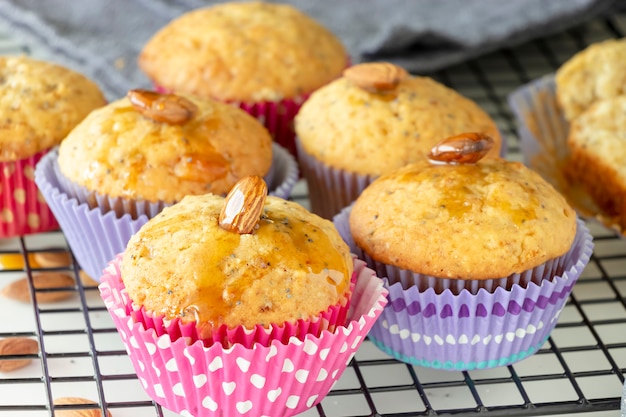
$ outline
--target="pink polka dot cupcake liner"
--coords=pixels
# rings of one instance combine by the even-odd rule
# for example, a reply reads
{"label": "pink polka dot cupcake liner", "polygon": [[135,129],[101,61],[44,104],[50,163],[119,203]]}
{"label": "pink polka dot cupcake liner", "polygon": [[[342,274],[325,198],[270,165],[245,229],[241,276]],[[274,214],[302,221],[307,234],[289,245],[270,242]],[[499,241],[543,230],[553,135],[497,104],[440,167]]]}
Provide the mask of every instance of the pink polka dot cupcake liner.
{"label": "pink polka dot cupcake liner", "polygon": [[120,277],[119,258],[108,265],[99,288],[106,306],[118,330],[140,382],[150,397],[160,405],[183,416],[261,416],[286,417],[298,414],[314,406],[324,398],[345,370],[372,326],[382,312],[387,301],[382,282],[363,262],[355,259],[355,283],[352,301],[345,326],[338,326],[333,332],[323,331],[318,337],[308,334],[303,338],[291,337],[286,344],[277,339],[266,345],[258,343],[248,347],[236,342],[226,347],[218,343],[207,347],[199,339],[191,343],[184,335],[176,336],[166,333],[160,335],[152,328],[137,320],[130,313],[133,309]]}
{"label": "pink polka dot cupcake liner", "polygon": [[35,165],[49,151],[45,150],[25,159],[0,163],[0,199],[1,203],[0,214],[0,238],[5,238],[38,233],[58,229],[59,225],[40,192],[34,180]]}
{"label": "pink polka dot cupcake liner", "polygon": [[[58,165],[58,150],[53,150],[38,163],[35,172],[35,181],[50,209],[56,218],[77,261],[87,274],[97,280],[108,263],[118,254],[124,251],[131,236],[151,218],[160,212],[167,205],[161,202],[153,203],[116,198],[111,198],[90,192],[70,181],[61,174]],[[270,194],[283,198],[288,198],[299,176],[298,167],[294,158],[285,150],[273,144],[273,161],[271,171],[266,177]]]}
{"label": "pink polka dot cupcake liner", "polygon": [[462,280],[441,280],[377,262],[356,247],[351,237],[348,223],[349,207],[334,218],[336,226],[353,251],[381,276],[389,293],[389,302],[368,336],[379,349],[400,361],[420,366],[448,370],[466,370],[490,368],[512,364],[533,354],[544,344],[555,326],[575,283],[588,263],[593,250],[592,236],[582,220],[577,220],[577,231],[571,249],[562,256],[530,270],[469,289]]}

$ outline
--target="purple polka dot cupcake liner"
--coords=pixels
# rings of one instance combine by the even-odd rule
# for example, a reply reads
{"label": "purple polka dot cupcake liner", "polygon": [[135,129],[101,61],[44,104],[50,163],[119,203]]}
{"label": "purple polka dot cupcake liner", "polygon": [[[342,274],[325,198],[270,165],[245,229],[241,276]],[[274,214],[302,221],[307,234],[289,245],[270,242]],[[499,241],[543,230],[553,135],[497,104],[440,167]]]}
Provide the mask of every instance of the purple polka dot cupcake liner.
{"label": "purple polka dot cupcake liner", "polygon": [[[160,212],[167,205],[161,202],[152,203],[115,198],[110,198],[89,192],[83,188],[74,184],[62,175],[58,166],[58,150],[55,149],[40,160],[35,170],[35,181],[47,203],[63,231],[69,246],[82,269],[91,277],[97,280],[108,263],[118,254],[124,251],[131,236],[151,218]],[[294,158],[285,150],[278,145],[273,144],[273,161],[271,171],[266,177],[270,195],[287,199],[299,177],[298,167]]]}
{"label": "purple polka dot cupcake liner", "polygon": [[293,336],[285,344],[276,339],[267,345],[257,344],[250,347],[235,343],[226,348],[220,342],[207,347],[199,339],[192,343],[185,337],[173,337],[169,334],[157,335],[155,330],[134,319],[133,308],[120,276],[118,258],[105,269],[99,288],[104,302],[117,328],[141,384],[147,393],[156,403],[183,416],[258,416],[289,417],[300,413],[320,402],[343,373],[387,302],[387,292],[382,282],[362,261],[355,259],[355,273],[356,281],[346,325],[337,327],[333,332],[323,331],[320,336],[306,335],[303,340]]}
{"label": "purple polka dot cupcake liner", "polygon": [[389,302],[368,336],[378,348],[400,361],[426,367],[449,370],[466,370],[490,368],[512,364],[536,352],[546,341],[554,327],[574,285],[588,262],[593,250],[592,236],[582,220],[577,220],[577,232],[571,248],[566,254],[548,263],[504,279],[502,285],[488,290],[483,286],[473,291],[462,287],[458,289],[451,283],[450,288],[436,289],[427,285],[436,277],[426,277],[404,270],[375,262],[356,247],[350,235],[348,222],[349,208],[345,208],[334,220],[340,233],[359,257],[367,258],[368,265],[382,277],[389,294]]}

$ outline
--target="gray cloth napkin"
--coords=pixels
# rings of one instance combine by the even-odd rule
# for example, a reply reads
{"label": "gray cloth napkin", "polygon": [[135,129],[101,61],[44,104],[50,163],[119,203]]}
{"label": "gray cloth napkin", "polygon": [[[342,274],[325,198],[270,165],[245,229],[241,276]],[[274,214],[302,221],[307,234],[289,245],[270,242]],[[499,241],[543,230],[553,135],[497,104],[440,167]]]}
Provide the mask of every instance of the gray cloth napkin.
{"label": "gray cloth napkin", "polygon": [[[372,60],[387,60],[398,64],[415,73],[426,73],[505,46],[511,46],[536,37],[559,31],[602,13],[610,7],[614,0],[291,0],[278,2],[290,3],[326,26],[342,40],[355,63]],[[0,4],[0,24],[7,26],[13,36],[26,42],[40,58],[56,62],[79,71],[97,81],[109,99],[121,97],[129,88],[150,87],[149,81],[136,67],[136,58],[143,45],[156,31],[174,18],[191,9],[207,6],[218,2],[208,0],[4,0]]]}

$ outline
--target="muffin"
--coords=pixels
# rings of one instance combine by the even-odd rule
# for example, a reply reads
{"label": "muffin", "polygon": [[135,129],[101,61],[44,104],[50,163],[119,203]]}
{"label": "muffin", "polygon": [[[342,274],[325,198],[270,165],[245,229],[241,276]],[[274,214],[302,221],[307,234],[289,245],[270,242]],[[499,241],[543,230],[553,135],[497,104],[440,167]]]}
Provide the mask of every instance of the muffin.
{"label": "muffin", "polygon": [[59,144],[71,129],[77,124],[92,110],[105,104],[105,98],[97,85],[79,73],[55,64],[20,56],[1,56],[0,61],[0,113],[2,117],[0,143],[0,237],[4,238],[47,231],[58,228],[58,224],[39,192],[33,180],[35,165],[51,148]]}
{"label": "muffin", "polygon": [[467,131],[479,132],[491,136],[495,142],[489,155],[496,156],[500,153],[502,140],[495,123],[476,103],[428,77],[409,76],[402,68],[389,63],[382,62],[356,65],[345,70],[343,77],[334,81],[315,92],[303,106],[295,120],[300,167],[309,187],[312,211],[328,219],[352,202],[367,185],[376,177],[413,162],[425,160],[430,148],[443,138]]}
{"label": "muffin", "polygon": [[607,227],[625,234],[626,207],[623,203],[624,184],[617,158],[624,153],[619,137],[620,129],[623,91],[622,87],[626,73],[619,64],[621,56],[626,54],[626,40],[620,39],[594,43],[565,62],[555,74],[549,74],[520,87],[509,96],[508,101],[517,122],[520,145],[526,164],[538,172],[563,194],[580,215],[597,220]]}
{"label": "muffin", "polygon": [[626,171],[623,164],[626,159],[626,142],[624,135],[626,128],[626,95],[597,101],[571,121],[567,144],[570,154],[566,174],[571,181],[582,186],[606,218],[607,222],[623,233],[626,231]]}
{"label": "muffin", "polygon": [[312,91],[340,76],[348,61],[347,51],[337,38],[319,23],[289,5],[260,2],[231,2],[194,10],[182,15],[158,31],[145,45],[138,58],[138,65],[159,89],[209,97],[237,105],[259,119],[268,129],[276,141],[295,155],[292,121],[300,106]]}
{"label": "muffin", "polygon": [[36,181],[58,220],[79,263],[91,277],[99,277],[109,261],[124,250],[130,236],[165,207],[180,200],[186,195],[210,193],[225,195],[240,178],[250,175],[267,176],[272,192],[286,198],[298,177],[297,166],[292,157],[273,143],[266,129],[251,116],[239,109],[217,101],[189,96],[156,93],[142,90],[131,90],[127,96],[90,113],[67,137],[56,152],[52,153],[37,166]]}
{"label": "muffin", "polygon": [[184,415],[268,415],[287,416],[294,415],[320,402],[343,371],[387,301],[381,280],[350,255],[348,248],[330,222],[312,214],[294,202],[270,196],[265,198],[264,182],[259,177],[248,177],[239,182],[226,198],[211,194],[185,197],[182,201],[165,209],[147,223],[130,241],[126,250],[105,271],[100,288],[102,296],[126,345],[131,360],[146,391],[158,404]]}
{"label": "muffin", "polygon": [[566,119],[570,121],[590,107],[596,101],[615,97],[624,94],[624,85],[626,85],[626,71],[622,64],[626,58],[626,38],[612,39],[592,44],[569,59],[557,70],[555,79],[556,85],[556,95],[558,103]]}
{"label": "muffin", "polygon": [[[579,275],[588,261],[592,251],[591,235],[561,195],[537,174],[520,163],[493,158],[463,160],[457,155],[430,153],[436,163],[425,161],[412,164],[380,177],[367,187],[352,206],[341,212],[335,219],[336,226],[354,251],[382,276],[389,291],[389,304],[369,335],[374,344],[398,360],[417,365],[452,370],[467,370],[509,365],[532,354],[545,343]],[[485,137],[468,137],[445,142],[435,149],[469,149],[471,155],[477,148],[473,139]]]}

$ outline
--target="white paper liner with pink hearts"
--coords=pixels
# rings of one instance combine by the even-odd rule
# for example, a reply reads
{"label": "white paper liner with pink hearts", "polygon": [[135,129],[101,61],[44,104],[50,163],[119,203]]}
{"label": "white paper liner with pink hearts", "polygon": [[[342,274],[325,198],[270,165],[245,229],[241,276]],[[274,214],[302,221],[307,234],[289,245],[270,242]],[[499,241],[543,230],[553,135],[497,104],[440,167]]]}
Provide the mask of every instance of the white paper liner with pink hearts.
{"label": "white paper liner with pink hearts", "polygon": [[34,175],[36,164],[49,150],[44,150],[30,157],[15,161],[0,162],[0,238],[6,238],[43,232],[58,229],[59,225],[40,192],[34,180]]}
{"label": "white paper liner with pink hearts", "polygon": [[276,339],[267,346],[255,344],[251,349],[237,343],[225,349],[220,343],[206,348],[201,341],[189,344],[184,337],[172,339],[168,333],[158,336],[153,329],[147,329],[129,314],[129,301],[121,280],[118,265],[119,258],[106,268],[99,287],[102,297],[123,341],[142,386],[153,400],[166,408],[185,416],[261,416],[286,417],[298,414],[320,402],[340,377],[386,304],[387,291],[383,288],[382,281],[361,261],[355,259],[355,284],[347,325],[338,327],[333,333],[325,331],[318,337],[307,335],[303,340],[293,337],[285,344]]}
{"label": "white paper liner with pink hearts", "polygon": [[[98,196],[96,203],[90,198],[90,194],[81,187],[75,186],[61,174],[57,164],[58,151],[54,150],[40,160],[35,171],[35,181],[52,212],[56,218],[77,261],[89,276],[97,280],[108,263],[119,253],[123,252],[131,236],[138,231],[140,227],[162,210],[164,203],[148,204],[132,204]],[[277,145],[273,145],[273,165],[268,183],[270,194],[287,199],[299,177],[297,162],[288,152]],[[121,214],[105,209],[112,206],[121,208]]]}
{"label": "white paper liner with pink hearts", "polygon": [[[583,221],[577,219],[577,230],[575,239],[569,251],[549,266],[543,265],[521,274],[516,274],[504,280],[503,286],[487,290],[483,287],[473,292],[467,289],[458,290],[453,280],[443,280],[444,289],[425,286],[437,277],[427,277],[375,262],[369,267],[383,272],[385,286],[389,291],[389,302],[377,323],[373,326],[369,336],[373,343],[383,351],[401,361],[415,365],[450,370],[464,370],[488,368],[507,365],[518,361],[536,352],[545,342],[553,329],[575,283],[590,259],[593,249],[592,237]],[[358,250],[350,234],[348,219],[350,208],[346,208],[335,219],[336,228],[353,251]],[[560,266],[556,275],[550,276],[554,263]],[[538,284],[524,276],[545,278]],[[453,289],[444,286],[449,282]]]}

